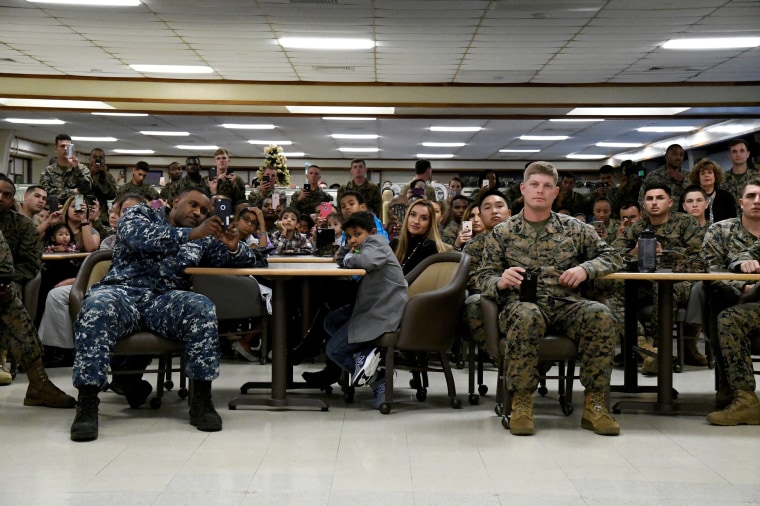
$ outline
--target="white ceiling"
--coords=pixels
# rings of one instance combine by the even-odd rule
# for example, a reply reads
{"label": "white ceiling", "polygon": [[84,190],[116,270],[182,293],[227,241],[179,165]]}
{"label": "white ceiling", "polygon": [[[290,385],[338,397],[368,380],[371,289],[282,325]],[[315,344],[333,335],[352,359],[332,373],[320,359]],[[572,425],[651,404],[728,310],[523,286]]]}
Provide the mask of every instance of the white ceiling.
{"label": "white ceiling", "polygon": [[[31,110],[0,107],[0,117],[56,117],[70,123],[62,127],[12,127],[18,136],[48,143],[60,130],[76,136],[111,135],[120,141],[105,148],[147,148],[163,155],[187,155],[172,146],[179,144],[211,144],[225,146],[238,156],[256,156],[262,148],[245,143],[247,139],[292,140],[295,144],[287,150],[304,151],[308,158],[353,158],[357,153],[338,153],[338,146],[377,146],[382,150],[365,158],[412,159],[419,153],[452,153],[461,160],[560,159],[570,153],[615,154],[622,150],[593,147],[598,141],[659,142],[669,135],[635,133],[637,126],[690,124],[701,128],[738,117],[760,119],[760,101],[725,99],[725,91],[736,83],[756,86],[760,81],[760,49],[705,51],[667,51],[659,46],[670,38],[760,35],[760,2],[753,0],[508,0],[484,1],[386,0],[146,0],[137,8],[75,7],[7,0],[0,2],[0,75],[102,78],[103,91],[136,78],[185,79],[189,76],[140,74],[127,67],[131,64],[209,65],[213,74],[190,77],[212,85],[232,82],[331,83],[390,85],[400,103],[405,102],[399,83],[430,84],[432,93],[449,84],[460,97],[477,98],[483,86],[519,85],[560,86],[585,85],[569,103],[592,102],[596,94],[610,94],[609,105],[629,102],[632,97],[616,91],[629,84],[665,84],[685,92],[710,83],[699,107],[673,118],[611,119],[602,123],[550,123],[545,119],[564,116],[570,109],[561,95],[553,97],[554,107],[516,98],[513,105],[494,108],[490,96],[465,108],[407,104],[397,109],[395,117],[381,117],[375,122],[328,122],[316,117],[291,116],[282,107],[259,108],[253,115],[172,114],[171,104],[145,118],[102,118],[84,112]],[[377,42],[375,49],[359,51],[283,50],[274,39],[287,36],[321,36],[371,38]],[[434,124],[462,124],[483,126],[478,134],[434,134],[426,128]],[[270,122],[278,128],[269,132],[229,130],[217,126],[226,122]],[[517,140],[518,135],[544,133],[571,135],[567,141],[539,144]],[[190,138],[159,138],[142,136],[138,130],[190,130]],[[378,141],[335,141],[329,133],[373,133],[381,136]],[[456,141],[469,143],[463,148],[422,148],[422,141]],[[543,150],[535,155],[508,155],[497,153],[501,148],[528,148],[536,146]],[[178,81],[177,92],[166,100],[181,101],[187,83]],[[634,91],[654,101],[643,85]],[[49,80],[48,91],[53,94],[59,81]],[[45,97],[37,90],[27,96]]]}

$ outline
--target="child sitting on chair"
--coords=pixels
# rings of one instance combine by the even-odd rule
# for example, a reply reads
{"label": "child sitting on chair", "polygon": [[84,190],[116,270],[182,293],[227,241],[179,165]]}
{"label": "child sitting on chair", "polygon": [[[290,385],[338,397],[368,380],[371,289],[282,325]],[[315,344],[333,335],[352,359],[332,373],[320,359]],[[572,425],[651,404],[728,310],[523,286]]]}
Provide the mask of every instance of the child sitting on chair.
{"label": "child sitting on chair", "polygon": [[297,230],[300,217],[298,211],[293,208],[288,207],[283,210],[277,223],[278,230],[271,235],[271,242],[276,251],[272,253],[276,255],[289,254],[313,254],[313,246],[309,236],[301,233]]}
{"label": "child sitting on chair", "polygon": [[350,250],[342,260],[342,267],[364,269],[367,274],[360,279],[355,302],[332,311],[325,317],[324,328],[331,337],[327,342],[326,351],[328,357],[351,375],[351,385],[356,387],[370,383],[374,376],[373,391],[375,396],[374,407],[379,408],[385,401],[385,380],[384,371],[377,372],[380,360],[380,351],[372,342],[387,332],[395,331],[399,326],[403,309],[408,299],[408,286],[399,263],[384,236],[377,234],[374,214],[361,210],[351,214],[342,225]]}
{"label": "child sitting on chair", "polygon": [[75,241],[72,240],[73,235],[69,226],[64,223],[59,223],[47,229],[46,234],[46,241],[45,252],[48,253],[58,252],[73,253],[77,253],[78,249]]}

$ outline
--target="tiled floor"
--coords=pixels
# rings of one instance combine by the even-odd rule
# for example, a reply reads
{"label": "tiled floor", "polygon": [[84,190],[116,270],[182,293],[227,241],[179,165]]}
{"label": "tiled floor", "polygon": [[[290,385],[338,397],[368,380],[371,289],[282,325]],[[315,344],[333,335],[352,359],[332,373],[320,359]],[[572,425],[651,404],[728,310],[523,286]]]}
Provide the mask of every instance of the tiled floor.
{"label": "tiled floor", "polygon": [[[68,435],[74,411],[23,407],[26,378],[0,390],[0,504],[185,505],[392,505],[637,504],[760,504],[760,427],[717,428],[707,425],[703,416],[668,417],[638,414],[618,415],[624,433],[618,438],[603,438],[580,428],[582,392],[576,388],[575,413],[567,418],[560,413],[554,392],[536,402],[537,433],[532,437],[511,437],[494,414],[492,395],[482,398],[478,407],[467,404],[465,371],[455,371],[463,410],[449,408],[441,375],[432,375],[427,403],[417,403],[411,390],[404,390],[389,417],[369,409],[370,389],[361,390],[354,405],[345,405],[340,395],[332,394],[330,412],[308,411],[226,410],[225,405],[245,380],[267,378],[269,366],[225,361],[220,380],[215,383],[215,399],[225,422],[222,433],[200,433],[187,423],[186,405],[170,393],[160,410],[130,410],[123,399],[109,393],[101,394],[100,439],[90,443],[71,443]],[[684,400],[711,401],[712,371],[688,368],[673,379]],[[72,393],[69,368],[50,371],[56,382]],[[405,384],[409,373],[400,373],[399,384]],[[614,382],[621,381],[621,370],[614,371]],[[489,372],[490,385],[495,383],[495,373]]]}

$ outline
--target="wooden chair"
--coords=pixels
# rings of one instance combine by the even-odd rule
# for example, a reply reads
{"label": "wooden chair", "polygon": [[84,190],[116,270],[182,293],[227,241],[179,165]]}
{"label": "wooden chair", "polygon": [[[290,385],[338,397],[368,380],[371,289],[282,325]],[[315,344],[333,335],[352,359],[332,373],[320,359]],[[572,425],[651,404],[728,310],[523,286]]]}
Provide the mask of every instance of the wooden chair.
{"label": "wooden chair", "polygon": [[[152,369],[136,371],[127,370],[111,371],[112,375],[125,374],[144,372],[157,374],[156,395],[150,402],[150,407],[155,409],[160,408],[164,391],[172,389],[174,385],[171,379],[171,372],[178,372],[180,376],[180,388],[177,395],[182,399],[186,398],[188,394],[184,369],[184,343],[170,340],[151,332],[140,331],[117,341],[112,353],[115,356],[150,356],[158,359],[158,367]],[[92,253],[86,258],[81,267],[70,292],[70,310],[73,320],[77,317],[84,297],[89,288],[104,277],[111,265],[112,251],[108,250],[99,250]],[[179,367],[173,369],[172,362],[174,357],[180,357]]]}

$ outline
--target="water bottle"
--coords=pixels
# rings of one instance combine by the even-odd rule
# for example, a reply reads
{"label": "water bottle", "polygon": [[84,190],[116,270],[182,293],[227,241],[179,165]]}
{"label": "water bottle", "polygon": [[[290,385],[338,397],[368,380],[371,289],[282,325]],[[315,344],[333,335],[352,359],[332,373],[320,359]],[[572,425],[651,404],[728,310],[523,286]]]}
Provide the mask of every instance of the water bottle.
{"label": "water bottle", "polygon": [[638,272],[650,273],[656,271],[656,253],[657,243],[654,230],[648,228],[639,234],[638,245]]}

